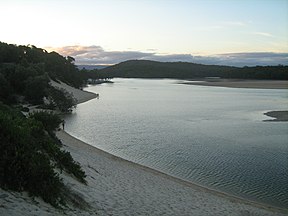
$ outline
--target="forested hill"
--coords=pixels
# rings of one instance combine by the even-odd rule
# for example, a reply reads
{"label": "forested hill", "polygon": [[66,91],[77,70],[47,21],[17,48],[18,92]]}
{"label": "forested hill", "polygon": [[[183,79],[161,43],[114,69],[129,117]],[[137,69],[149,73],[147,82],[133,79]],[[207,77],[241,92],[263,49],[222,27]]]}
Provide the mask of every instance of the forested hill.
{"label": "forested hill", "polygon": [[7,103],[15,102],[15,96],[19,95],[24,96],[29,102],[38,104],[43,102],[43,97],[48,95],[49,86],[48,84],[50,79],[59,80],[77,88],[83,85],[84,79],[84,73],[80,73],[78,69],[74,64],[74,59],[69,56],[65,57],[55,52],[47,52],[46,50],[32,46],[19,46],[0,42],[0,101]]}
{"label": "forested hill", "polygon": [[55,52],[48,52],[44,49],[36,47],[32,45],[24,46],[23,45],[17,46],[17,45],[0,42],[0,67],[1,73],[10,79],[18,80],[23,82],[27,76],[32,77],[47,74],[50,78],[54,79],[59,79],[75,87],[78,87],[82,85],[82,79],[77,68],[74,64],[74,59],[69,56],[65,57]]}
{"label": "forested hill", "polygon": [[144,60],[132,60],[124,62],[99,70],[108,76],[114,77],[137,78],[168,78],[187,79],[209,77],[235,78],[244,79],[269,79],[288,80],[288,66],[267,66],[245,67],[241,68],[237,67],[224,66],[212,65],[206,65],[183,62],[160,62]]}

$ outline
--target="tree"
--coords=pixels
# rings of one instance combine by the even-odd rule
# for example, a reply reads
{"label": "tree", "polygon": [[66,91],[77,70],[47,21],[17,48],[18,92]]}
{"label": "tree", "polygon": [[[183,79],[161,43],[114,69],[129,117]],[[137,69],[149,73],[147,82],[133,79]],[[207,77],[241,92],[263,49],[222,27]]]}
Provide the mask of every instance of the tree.
{"label": "tree", "polygon": [[29,115],[29,118],[34,119],[40,122],[41,122],[44,127],[45,130],[49,132],[54,132],[59,126],[62,121],[59,116],[60,115],[53,114],[52,112],[40,111],[41,112],[36,112]]}
{"label": "tree", "polygon": [[72,112],[73,108],[76,108],[77,102],[77,100],[72,96],[74,95],[68,92],[64,89],[63,88],[59,89],[58,88],[50,87],[48,91],[48,100],[49,100],[51,104],[58,108],[61,112]]}
{"label": "tree", "polygon": [[29,101],[34,104],[41,104],[43,103],[43,99],[46,95],[47,93],[46,89],[47,89],[49,85],[49,81],[48,77],[44,75],[45,76],[41,76],[31,77],[26,81],[26,85],[25,89],[24,94],[28,100]]}
{"label": "tree", "polygon": [[0,73],[0,100],[2,100],[6,102],[9,102],[13,93],[13,91],[11,87],[9,82],[6,79],[3,74]]}
{"label": "tree", "polygon": [[65,190],[63,182],[54,168],[58,168],[65,171],[75,177],[82,183],[86,183],[85,178],[86,176],[79,163],[74,161],[69,152],[61,149],[61,145],[45,130],[54,130],[59,122],[59,117],[55,116],[49,116],[52,114],[46,113],[40,113],[32,115],[27,118],[20,112],[5,105],[0,102],[0,184],[1,188],[19,191],[27,191],[30,195],[42,197],[44,201],[56,206],[64,202]]}

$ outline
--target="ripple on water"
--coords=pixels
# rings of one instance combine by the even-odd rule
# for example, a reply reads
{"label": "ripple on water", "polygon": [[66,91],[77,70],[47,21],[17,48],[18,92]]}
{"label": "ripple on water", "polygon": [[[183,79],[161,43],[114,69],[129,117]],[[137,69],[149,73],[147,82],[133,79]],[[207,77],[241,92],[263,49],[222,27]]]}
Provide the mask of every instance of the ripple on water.
{"label": "ripple on water", "polygon": [[67,130],[78,137],[82,138],[87,142],[118,156],[147,166],[195,183],[256,201],[283,207],[288,207],[288,154],[287,135],[288,123],[262,122],[262,110],[283,110],[287,105],[287,91],[281,90],[232,89],[176,85],[172,85],[170,80],[128,80],[116,79],[113,86],[108,87],[104,85],[91,87],[88,89],[104,95],[100,99],[81,104],[77,108],[77,114],[67,117]]}

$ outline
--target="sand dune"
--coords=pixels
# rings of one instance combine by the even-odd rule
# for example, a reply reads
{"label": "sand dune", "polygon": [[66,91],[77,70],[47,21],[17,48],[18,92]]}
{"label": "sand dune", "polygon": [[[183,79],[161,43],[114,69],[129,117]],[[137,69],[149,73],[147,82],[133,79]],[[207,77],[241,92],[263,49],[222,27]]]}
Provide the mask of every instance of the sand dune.
{"label": "sand dune", "polygon": [[97,95],[91,92],[84,91],[70,86],[65,83],[61,82],[58,83],[52,80],[51,79],[50,83],[53,87],[62,88],[69,92],[73,94],[73,95],[77,101],[78,104],[85,102],[97,97]]}

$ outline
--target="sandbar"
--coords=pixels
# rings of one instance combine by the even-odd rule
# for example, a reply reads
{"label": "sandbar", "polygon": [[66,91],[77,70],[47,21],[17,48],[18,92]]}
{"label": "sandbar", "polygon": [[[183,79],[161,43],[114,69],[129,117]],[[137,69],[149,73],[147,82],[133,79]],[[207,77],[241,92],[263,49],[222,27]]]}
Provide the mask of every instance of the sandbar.
{"label": "sandbar", "polygon": [[268,89],[288,89],[288,80],[253,80],[233,79],[211,79],[207,78],[207,79],[194,80],[181,82],[179,84],[193,85],[208,86],[222,87],[237,88],[247,88]]}

